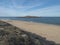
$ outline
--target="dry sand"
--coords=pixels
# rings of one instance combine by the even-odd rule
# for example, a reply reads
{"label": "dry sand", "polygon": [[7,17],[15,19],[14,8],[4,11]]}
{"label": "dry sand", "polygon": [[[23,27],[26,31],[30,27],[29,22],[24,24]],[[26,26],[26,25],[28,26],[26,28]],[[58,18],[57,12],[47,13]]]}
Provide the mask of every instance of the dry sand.
{"label": "dry sand", "polygon": [[51,40],[57,42],[55,43],[60,43],[60,26],[56,25],[46,24],[40,23],[28,22],[24,21],[12,20],[1,20],[4,21],[13,25],[19,28],[24,30],[25,31],[31,32],[34,33],[43,37],[46,37],[47,40]]}

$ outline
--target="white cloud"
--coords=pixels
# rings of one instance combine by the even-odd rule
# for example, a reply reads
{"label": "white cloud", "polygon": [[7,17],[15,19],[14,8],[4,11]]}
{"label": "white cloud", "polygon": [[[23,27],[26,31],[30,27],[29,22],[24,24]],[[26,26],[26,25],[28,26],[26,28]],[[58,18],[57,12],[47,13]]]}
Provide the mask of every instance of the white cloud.
{"label": "white cloud", "polygon": [[[60,6],[59,5],[51,6],[50,7],[42,8],[36,10],[32,10],[32,11],[26,11],[27,9],[34,8],[34,7],[40,6],[46,4],[43,1],[40,2],[39,0],[36,0],[34,1],[34,0],[33,1],[31,0],[31,1],[29,1],[29,3],[27,2],[27,5],[23,5],[25,3],[25,1],[27,1],[27,0],[19,0],[18,2],[20,1],[20,4],[19,4],[16,2],[17,0],[11,0],[11,2],[9,2],[10,4],[8,5],[8,8],[7,7],[5,7],[6,5],[3,4],[3,3],[0,3],[1,5],[0,5],[0,16],[25,16],[25,15],[38,15],[38,16],[60,16]],[[29,5],[30,4],[30,5]],[[2,6],[1,6],[2,5]]]}
{"label": "white cloud", "polygon": [[32,5],[27,4],[29,5],[28,6],[26,5],[22,5],[25,4],[25,1],[28,2],[25,0],[21,0],[23,1],[19,0],[20,4],[15,1],[19,1],[17,0],[11,0],[12,5],[10,5],[10,7],[18,9],[26,9],[24,10],[31,8],[43,5],[45,3],[39,2],[41,3],[36,3],[37,0],[36,0],[33,2],[33,0],[32,1],[34,4],[29,3]]}
{"label": "white cloud", "polygon": [[8,8],[0,7],[0,16],[22,16],[29,15],[42,16],[60,16],[60,6],[50,6],[52,7],[48,7],[40,9],[27,12],[26,12],[19,10],[20,11],[17,10]]}
{"label": "white cloud", "polygon": [[0,16],[12,16],[16,15],[16,11],[15,10],[6,8],[0,7]]}
{"label": "white cloud", "polygon": [[[7,8],[6,5],[7,4],[5,4],[7,0],[4,2],[3,0],[3,4],[1,1],[0,9],[1,11],[0,12],[0,16],[16,16],[23,15],[27,15],[27,13],[23,12],[26,10],[30,8],[31,8],[42,5],[44,3],[36,3],[36,5],[34,1],[34,5],[32,2],[32,5],[27,5],[29,6],[23,5],[26,0],[8,0],[9,4]],[[20,4],[19,4],[15,1],[19,1],[18,2],[20,1]],[[31,0],[31,1],[32,1],[33,0]],[[9,3],[9,1],[10,1],[10,2]],[[1,7],[1,5],[2,5],[2,6]]]}
{"label": "white cloud", "polygon": [[48,7],[36,10],[30,11],[29,10],[28,14],[33,15],[44,16],[60,16],[60,6],[50,6],[52,7]]}
{"label": "white cloud", "polygon": [[0,16],[21,16],[26,15],[26,13],[20,10],[19,11],[14,9],[2,7],[0,7]]}

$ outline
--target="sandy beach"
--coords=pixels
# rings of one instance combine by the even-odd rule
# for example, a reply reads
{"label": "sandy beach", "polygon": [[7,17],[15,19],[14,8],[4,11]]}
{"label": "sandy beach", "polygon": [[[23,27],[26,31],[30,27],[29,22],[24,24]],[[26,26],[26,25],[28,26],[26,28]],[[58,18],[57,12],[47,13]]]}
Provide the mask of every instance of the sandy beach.
{"label": "sandy beach", "polygon": [[60,34],[59,36],[60,32],[60,26],[56,25],[48,24],[39,23],[29,22],[24,21],[12,20],[1,20],[4,21],[13,25],[19,28],[24,30],[25,31],[31,32],[34,33],[43,37],[46,37],[47,40],[51,40],[57,42],[55,43],[60,43]]}

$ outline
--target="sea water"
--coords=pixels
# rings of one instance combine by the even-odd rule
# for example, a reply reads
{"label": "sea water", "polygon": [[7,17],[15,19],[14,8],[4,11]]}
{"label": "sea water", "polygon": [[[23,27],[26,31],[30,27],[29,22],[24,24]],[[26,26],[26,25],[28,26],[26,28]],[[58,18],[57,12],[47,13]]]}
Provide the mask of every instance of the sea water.
{"label": "sea water", "polygon": [[9,20],[19,20],[32,22],[43,23],[49,24],[60,25],[60,17],[46,17],[34,18],[26,18],[14,17],[0,17],[0,19]]}

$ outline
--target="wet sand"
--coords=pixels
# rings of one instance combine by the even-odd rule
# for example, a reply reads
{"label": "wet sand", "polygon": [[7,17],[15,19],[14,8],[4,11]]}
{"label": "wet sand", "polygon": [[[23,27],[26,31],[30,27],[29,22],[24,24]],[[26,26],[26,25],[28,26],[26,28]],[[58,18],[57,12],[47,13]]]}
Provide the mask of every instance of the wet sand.
{"label": "wet sand", "polygon": [[4,21],[13,25],[19,28],[24,30],[25,31],[31,32],[34,33],[43,37],[46,37],[48,39],[46,40],[51,40],[57,42],[55,43],[60,43],[60,26],[56,25],[48,24],[39,23],[29,22],[24,21],[12,20],[1,20]]}

